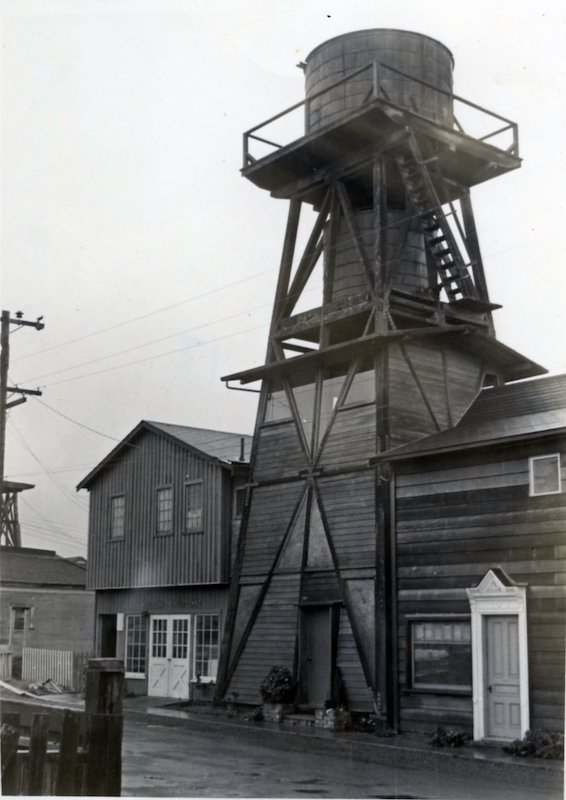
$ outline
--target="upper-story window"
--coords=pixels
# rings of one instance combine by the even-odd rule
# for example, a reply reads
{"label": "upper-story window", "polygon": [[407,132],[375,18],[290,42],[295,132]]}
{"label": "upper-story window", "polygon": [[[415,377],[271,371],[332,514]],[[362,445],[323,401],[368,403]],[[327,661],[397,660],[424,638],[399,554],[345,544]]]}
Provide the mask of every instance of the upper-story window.
{"label": "upper-story window", "polygon": [[156,494],[157,502],[157,527],[156,529],[158,534],[167,534],[172,532],[173,528],[173,492],[172,487],[164,487],[158,489]]}
{"label": "upper-story window", "polygon": [[203,531],[203,481],[192,481],[185,484],[185,532]]}
{"label": "upper-story window", "polygon": [[110,497],[110,539],[121,539],[124,537],[125,529],[125,495],[121,494]]}
{"label": "upper-story window", "polygon": [[234,517],[239,518],[242,516],[245,503],[246,495],[246,487],[237,487],[234,492]]}
{"label": "upper-story window", "polygon": [[541,456],[533,457],[529,459],[529,492],[531,496],[561,493],[560,454],[552,454]]}

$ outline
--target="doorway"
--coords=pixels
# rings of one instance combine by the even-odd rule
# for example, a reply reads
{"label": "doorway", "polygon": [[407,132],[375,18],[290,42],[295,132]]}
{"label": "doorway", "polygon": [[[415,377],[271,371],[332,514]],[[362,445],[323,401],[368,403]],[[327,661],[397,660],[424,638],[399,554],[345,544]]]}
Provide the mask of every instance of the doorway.
{"label": "doorway", "polygon": [[148,680],[148,696],[169,697],[180,699],[188,699],[189,695],[190,663],[190,617],[186,615],[165,615],[150,617],[150,646]]}
{"label": "doorway", "polygon": [[486,681],[486,736],[491,739],[499,739],[508,740],[521,737],[520,673],[518,638],[518,616],[493,616],[485,617]]}
{"label": "doorway", "polygon": [[470,602],[472,639],[473,707],[474,711],[473,724],[475,740],[511,741],[523,737],[530,726],[527,612],[526,586],[515,582],[500,568],[491,568],[484,576],[478,585],[466,590]]}
{"label": "doorway", "polygon": [[338,610],[337,605],[323,605],[302,608],[300,679],[300,692],[301,704],[310,708],[320,708],[333,698],[333,678],[335,671]]}

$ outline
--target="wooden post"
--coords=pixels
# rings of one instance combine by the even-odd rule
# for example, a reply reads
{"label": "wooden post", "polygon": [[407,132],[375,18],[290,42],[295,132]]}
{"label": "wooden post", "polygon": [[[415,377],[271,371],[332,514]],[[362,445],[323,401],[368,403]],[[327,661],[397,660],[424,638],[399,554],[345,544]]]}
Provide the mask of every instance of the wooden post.
{"label": "wooden post", "polygon": [[77,785],[77,750],[79,742],[80,713],[66,709],[64,713],[60,744],[58,762],[55,794],[59,796],[80,794],[81,787]]}
{"label": "wooden post", "polygon": [[2,796],[6,796],[16,794],[17,790],[16,785],[16,775],[17,751],[20,734],[18,727],[19,715],[10,715],[18,717],[18,721],[10,720],[5,719],[8,715],[4,715],[1,730],[1,773],[2,777],[1,792]]}
{"label": "wooden post", "polygon": [[44,777],[46,764],[49,722],[49,715],[41,713],[34,713],[32,719],[29,754],[28,769],[28,782],[27,793],[30,795],[41,795],[43,790]]}
{"label": "wooden post", "polygon": [[107,796],[121,796],[121,749],[123,726],[123,712],[122,707],[124,676],[123,662],[117,659],[98,658],[89,660],[86,677],[85,712],[87,716],[88,750],[84,793],[88,795]]}

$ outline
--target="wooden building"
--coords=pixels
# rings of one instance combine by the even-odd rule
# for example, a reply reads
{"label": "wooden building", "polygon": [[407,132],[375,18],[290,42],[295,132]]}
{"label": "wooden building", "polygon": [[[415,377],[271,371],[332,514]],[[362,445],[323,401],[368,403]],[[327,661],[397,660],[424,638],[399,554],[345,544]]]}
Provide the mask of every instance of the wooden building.
{"label": "wooden building", "polygon": [[396,661],[397,725],[404,730],[431,729],[439,724],[461,726],[477,739],[515,739],[531,728],[562,729],[564,720],[564,649],[566,614],[566,410],[566,374],[484,390],[456,427],[399,449],[387,456],[392,472],[391,482],[394,499],[391,532],[397,646]]}
{"label": "wooden building", "polygon": [[11,656],[4,661],[11,664],[10,675],[16,678],[22,678],[22,655],[24,648],[46,651],[72,651],[76,653],[90,652],[92,648],[94,624],[94,594],[86,589],[86,569],[48,550],[9,546],[0,547],[0,651]]}
{"label": "wooden building", "polygon": [[[449,635],[443,623],[423,628],[410,615],[433,614],[415,576],[430,576],[426,590],[448,588],[441,564],[428,563],[415,542],[399,541],[397,484],[388,454],[412,443],[449,435],[466,415],[482,390],[543,374],[545,370],[496,340],[492,314],[498,307],[489,298],[470,197],[472,187],[520,167],[517,125],[459,97],[452,90],[452,55],[440,42],[419,34],[395,30],[372,30],[343,35],[320,45],[306,58],[305,132],[286,144],[271,128],[286,119],[286,111],[244,134],[244,177],[290,204],[265,364],[225,377],[225,381],[262,384],[252,452],[250,484],[241,530],[218,681],[220,697],[236,691],[243,702],[257,703],[261,681],[273,665],[287,665],[297,680],[296,702],[306,710],[343,702],[353,711],[373,711],[383,726],[426,729],[450,718],[472,728],[472,699],[446,693],[438,701],[405,677],[407,624],[415,637]],[[459,566],[468,583],[458,584],[453,613],[464,616],[452,623],[453,638],[468,636],[470,603],[492,581],[520,595],[525,574],[511,548],[509,560],[478,560],[485,530],[469,553],[473,566]],[[471,482],[484,486],[477,454],[472,445],[458,463]],[[483,134],[475,137],[464,130],[459,119],[478,113]],[[312,220],[309,235],[297,233],[305,215]],[[463,499],[461,515],[477,513]],[[415,469],[410,461],[398,461],[400,471]],[[407,605],[402,592],[414,592],[414,605]],[[535,549],[531,574],[540,571]],[[322,286],[317,302],[312,300],[316,285]],[[525,731],[524,707],[518,727]]]}
{"label": "wooden building", "polygon": [[77,486],[89,490],[88,586],[96,592],[96,651],[99,656],[124,658],[128,691],[144,694],[185,698],[200,692],[211,697],[216,674],[232,562],[248,470],[250,437],[214,430],[143,421]]}

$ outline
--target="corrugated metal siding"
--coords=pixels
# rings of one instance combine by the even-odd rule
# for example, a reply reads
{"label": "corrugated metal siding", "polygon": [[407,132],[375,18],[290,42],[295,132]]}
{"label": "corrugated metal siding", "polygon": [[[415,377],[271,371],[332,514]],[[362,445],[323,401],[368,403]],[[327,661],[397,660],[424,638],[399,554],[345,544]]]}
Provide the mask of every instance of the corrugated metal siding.
{"label": "corrugated metal siding", "polygon": [[[227,580],[227,562],[224,550],[229,544],[229,484],[223,475],[223,468],[158,435],[144,433],[93,483],[90,494],[89,588],[107,588],[133,586],[161,586],[181,584],[215,583]],[[183,514],[185,481],[203,480],[203,532],[184,533]],[[171,534],[156,535],[156,489],[169,485],[173,487],[174,507],[173,530]],[[125,497],[125,535],[123,540],[109,541],[109,518],[110,496],[123,493]]]}

